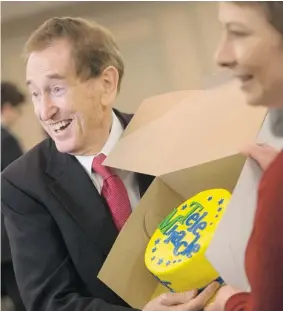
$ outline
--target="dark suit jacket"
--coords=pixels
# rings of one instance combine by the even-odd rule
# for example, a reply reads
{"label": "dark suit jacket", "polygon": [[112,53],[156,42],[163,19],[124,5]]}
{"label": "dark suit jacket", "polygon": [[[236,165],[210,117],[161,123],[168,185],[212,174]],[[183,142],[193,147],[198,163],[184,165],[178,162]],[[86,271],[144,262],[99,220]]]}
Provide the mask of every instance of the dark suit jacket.
{"label": "dark suit jacket", "polygon": [[[22,155],[22,151],[20,146],[16,139],[9,131],[2,127],[1,128],[1,172],[11,163]],[[5,229],[3,218],[1,215],[1,263],[11,261],[11,255],[7,233]]]}
{"label": "dark suit jacket", "polygon": [[[67,154],[59,153],[51,139],[46,139],[10,166],[2,175],[2,211],[5,217],[5,222],[10,242],[16,276],[21,294],[28,311],[113,311],[117,310],[125,311],[128,306],[115,294],[97,278],[98,273],[104,262],[116,238],[118,233],[105,202],[96,190],[91,180],[76,158]],[[141,196],[153,180],[152,176],[138,174]],[[125,127],[132,116],[115,111]]]}

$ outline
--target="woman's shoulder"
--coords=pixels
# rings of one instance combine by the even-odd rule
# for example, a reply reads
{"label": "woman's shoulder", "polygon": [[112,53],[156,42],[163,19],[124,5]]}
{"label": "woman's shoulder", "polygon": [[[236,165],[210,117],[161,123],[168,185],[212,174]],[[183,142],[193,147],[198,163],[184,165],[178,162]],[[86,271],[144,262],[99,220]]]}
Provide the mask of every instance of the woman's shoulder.
{"label": "woman's shoulder", "polygon": [[276,179],[278,182],[279,180],[283,181],[283,151],[281,151],[278,155],[266,170],[263,175],[262,180],[269,179]]}
{"label": "woman's shoulder", "polygon": [[264,192],[264,196],[273,197],[271,198],[275,199],[274,196],[279,197],[277,196],[283,197],[283,152],[282,150],[266,170],[263,175],[259,186],[259,194],[263,194]]}

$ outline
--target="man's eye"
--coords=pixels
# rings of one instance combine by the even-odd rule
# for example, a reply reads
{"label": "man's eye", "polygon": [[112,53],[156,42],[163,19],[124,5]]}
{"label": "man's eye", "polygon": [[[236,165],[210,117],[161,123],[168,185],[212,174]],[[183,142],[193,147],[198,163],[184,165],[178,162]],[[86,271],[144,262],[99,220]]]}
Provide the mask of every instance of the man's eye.
{"label": "man's eye", "polygon": [[60,95],[64,94],[65,90],[63,87],[59,87],[57,86],[52,89],[52,93],[55,95]]}
{"label": "man's eye", "polygon": [[36,98],[40,95],[39,94],[38,92],[32,92],[32,97]]}

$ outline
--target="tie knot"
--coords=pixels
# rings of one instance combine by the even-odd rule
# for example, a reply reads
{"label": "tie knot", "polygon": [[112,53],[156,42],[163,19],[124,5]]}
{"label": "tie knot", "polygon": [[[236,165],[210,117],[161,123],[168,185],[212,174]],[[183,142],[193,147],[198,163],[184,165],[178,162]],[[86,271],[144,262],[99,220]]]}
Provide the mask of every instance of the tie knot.
{"label": "tie knot", "polygon": [[112,171],[109,167],[102,165],[103,162],[106,158],[107,157],[103,154],[99,154],[98,156],[94,157],[92,164],[92,169],[101,176],[104,180],[108,178],[109,177],[114,175]]}

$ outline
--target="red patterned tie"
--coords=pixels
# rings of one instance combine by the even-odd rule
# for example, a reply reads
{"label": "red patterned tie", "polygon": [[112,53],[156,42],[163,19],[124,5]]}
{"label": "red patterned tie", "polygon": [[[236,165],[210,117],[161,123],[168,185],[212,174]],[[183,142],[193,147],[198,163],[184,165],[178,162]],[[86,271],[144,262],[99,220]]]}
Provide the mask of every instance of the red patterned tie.
{"label": "red patterned tie", "polygon": [[103,178],[103,182],[102,193],[107,202],[114,221],[119,231],[120,231],[131,213],[131,208],[129,199],[127,191],[125,186],[122,181],[116,173],[108,167],[102,165],[102,163],[106,158],[105,154],[100,154],[94,158],[92,165],[92,169]]}

